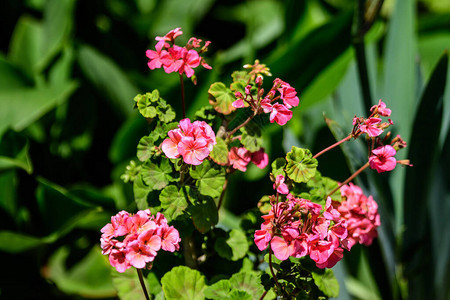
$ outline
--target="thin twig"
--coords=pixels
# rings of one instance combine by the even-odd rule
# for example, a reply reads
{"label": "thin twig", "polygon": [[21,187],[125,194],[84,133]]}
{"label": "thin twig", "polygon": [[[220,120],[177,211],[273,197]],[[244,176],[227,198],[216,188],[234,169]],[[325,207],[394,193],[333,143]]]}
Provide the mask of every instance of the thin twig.
{"label": "thin twig", "polygon": [[326,197],[327,198],[333,194],[343,186],[348,183],[352,180],[358,175],[365,169],[369,166],[369,162],[368,162],[364,165],[348,178],[336,188],[329,193]]}
{"label": "thin twig", "polygon": [[315,155],[314,154],[313,158],[317,158],[318,157],[324,153],[341,144],[342,143],[347,141],[351,139],[352,138],[352,134],[349,134],[348,136],[332,145],[326,148],[319,152]]}

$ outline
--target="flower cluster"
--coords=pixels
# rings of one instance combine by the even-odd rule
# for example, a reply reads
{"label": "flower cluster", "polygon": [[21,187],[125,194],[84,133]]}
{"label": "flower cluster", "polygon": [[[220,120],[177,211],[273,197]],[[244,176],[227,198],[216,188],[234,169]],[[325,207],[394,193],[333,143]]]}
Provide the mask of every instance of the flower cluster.
{"label": "flower cluster", "polygon": [[200,165],[204,159],[208,157],[213,148],[216,143],[216,139],[215,134],[211,127],[204,121],[194,121],[192,124],[189,119],[185,118],[179,122],[178,129],[170,130],[168,133],[169,138],[165,139],[161,145],[161,149],[168,158],[177,158],[182,156],[185,163],[193,165]]}
{"label": "flower cluster", "polygon": [[152,262],[160,249],[171,252],[179,250],[179,233],[173,226],[169,226],[166,219],[162,214],[158,213],[154,217],[148,209],[139,211],[133,215],[125,211],[122,211],[111,217],[111,222],[106,225],[101,229],[102,235],[100,240],[101,242],[102,254],[109,255],[109,260],[111,265],[116,268],[118,272],[123,272],[132,266],[140,269],[146,267],[148,263]]}
{"label": "flower cluster", "polygon": [[[257,85],[256,99],[253,94],[251,85],[247,85],[245,89],[245,96],[240,92],[235,93],[237,100],[232,103],[233,107],[240,108],[250,106],[255,113],[255,114],[266,113],[270,114],[269,118],[271,123],[275,122],[281,125],[285,125],[292,117],[292,113],[291,108],[298,106],[299,102],[295,88],[291,87],[288,83],[278,78],[274,80],[273,85],[269,92],[263,97],[264,93],[264,89],[262,89],[262,76],[257,76],[255,82]],[[282,103],[277,102],[281,99]]]}
{"label": "flower cluster", "polygon": [[[183,34],[182,33],[181,28],[177,28],[172,30],[163,37],[156,37],[157,43],[155,46],[155,50],[147,50],[146,55],[149,60],[148,62],[148,66],[151,70],[163,67],[166,73],[178,72],[180,75],[185,73],[188,78],[194,76],[194,68],[198,67],[200,64],[207,69],[211,69],[211,68],[200,55],[202,53],[206,51],[210,42],[207,40],[201,48],[201,44],[202,40],[194,37],[190,38],[186,46],[182,47],[175,45],[175,38]],[[195,48],[200,48],[199,51],[193,49]]]}
{"label": "flower cluster", "polygon": [[372,112],[369,118],[357,117],[355,116],[353,120],[353,126],[352,136],[355,138],[362,134],[366,134],[368,138],[372,139],[372,144],[370,145],[369,164],[370,167],[380,173],[393,170],[398,163],[406,165],[410,165],[408,160],[397,161],[395,157],[397,150],[406,147],[406,142],[399,136],[398,136],[388,143],[388,139],[390,136],[390,131],[383,139],[379,136],[389,127],[394,124],[390,118],[387,122],[382,122],[380,116],[387,117],[391,116],[391,109],[387,108],[385,103],[380,99],[378,104],[373,106],[370,110]]}
{"label": "flower cluster", "polygon": [[374,238],[377,237],[377,227],[380,226],[380,217],[378,213],[378,204],[373,200],[372,196],[366,197],[361,188],[351,183],[348,185],[342,186],[340,190],[344,200],[341,203],[333,201],[333,205],[345,220],[346,221],[348,234],[346,248],[349,250],[357,243],[363,244],[367,246],[371,245]]}
{"label": "flower cluster", "polygon": [[264,152],[264,148],[262,148],[256,152],[252,152],[248,151],[245,147],[232,147],[228,154],[228,161],[230,166],[235,169],[245,172],[248,164],[251,162],[255,164],[258,168],[262,169],[266,167],[268,163],[268,155]]}
{"label": "flower cluster", "polygon": [[380,116],[389,117],[391,113],[390,109],[386,108],[386,104],[380,99],[378,104],[373,106],[370,110],[372,113],[368,118],[358,117],[355,116],[353,119],[353,124],[354,126],[352,134],[355,137],[365,133],[370,138],[376,137],[381,135],[385,129],[394,124],[391,119],[388,119],[388,122],[382,122]]}
{"label": "flower cluster", "polygon": [[[255,245],[262,251],[270,245],[271,250],[278,259],[285,260],[291,256],[299,258],[308,255],[316,264],[320,268],[331,268],[342,258],[344,249],[349,250],[357,241],[368,246],[376,235],[376,228],[380,223],[376,204],[371,197],[367,198],[353,185],[347,186],[342,193],[346,197],[342,204],[331,200],[328,196],[325,207],[307,199],[297,198],[289,192],[288,188],[284,181],[284,175],[278,175],[273,188],[277,190],[277,196],[271,196],[272,208],[267,215],[261,216],[264,220],[260,230],[256,230],[254,236]],[[278,202],[279,194],[287,194],[285,202]]]}

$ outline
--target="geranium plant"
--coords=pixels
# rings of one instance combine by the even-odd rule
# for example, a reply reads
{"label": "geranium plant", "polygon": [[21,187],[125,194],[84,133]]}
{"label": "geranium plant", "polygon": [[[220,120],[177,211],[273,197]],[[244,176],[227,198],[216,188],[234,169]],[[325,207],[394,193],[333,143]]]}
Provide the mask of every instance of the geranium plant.
{"label": "geranium plant", "polygon": [[[228,86],[220,82],[213,83],[208,90],[209,105],[199,110],[193,119],[186,118],[186,100],[184,96],[184,79],[189,78],[196,84],[195,70],[200,66],[211,69],[202,56],[210,42],[191,37],[185,46],[179,46],[176,39],[182,34],[181,28],[176,28],[162,37],[157,37],[155,50],[147,50],[148,66],[151,70],[163,68],[166,73],[179,73],[181,88],[182,118],[178,121],[171,105],[163,99],[157,90],[134,97],[136,107],[149,124],[149,134],[141,138],[137,148],[137,161],[131,161],[121,179],[133,184],[134,197],[139,211],[135,213],[122,211],[111,217],[111,222],[102,228],[101,247],[113,267],[121,273],[131,268],[136,268],[146,298],[163,296],[167,299],[267,299],[279,296],[288,299],[297,297],[310,299],[336,297],[340,291],[331,269],[356,244],[370,245],[377,234],[380,218],[376,201],[351,181],[368,166],[379,173],[393,170],[398,164],[409,165],[409,160],[395,160],[396,151],[407,146],[401,137],[391,138],[390,132],[384,133],[394,122],[389,119],[383,122],[382,117],[389,117],[391,112],[381,100],[371,108],[369,117],[354,117],[352,131],[343,139],[314,155],[307,149],[294,147],[283,157],[270,160],[264,148],[261,132],[254,120],[257,115],[283,127],[293,116],[292,109],[300,104],[296,88],[279,78],[267,79],[272,75],[268,67],[258,61],[231,75],[232,83]],[[259,200],[259,217],[252,228],[226,228],[217,226],[229,177],[238,172],[246,172],[249,162],[260,168],[271,168],[270,176],[274,191],[272,195],[255,195]],[[365,138],[368,145],[367,162],[343,183],[324,176],[317,169],[319,156],[339,145],[357,138]],[[158,254],[162,250],[179,262],[151,282],[161,288],[146,288],[144,277],[158,267]],[[239,271],[230,273],[211,274],[207,266],[218,259],[243,263]]]}

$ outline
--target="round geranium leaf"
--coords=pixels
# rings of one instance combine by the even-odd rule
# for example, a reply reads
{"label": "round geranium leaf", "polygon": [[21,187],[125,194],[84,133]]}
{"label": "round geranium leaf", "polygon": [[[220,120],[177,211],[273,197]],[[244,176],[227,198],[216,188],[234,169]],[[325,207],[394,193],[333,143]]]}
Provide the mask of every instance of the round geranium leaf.
{"label": "round geranium leaf", "polygon": [[317,159],[313,158],[311,153],[309,149],[300,148],[293,146],[290,151],[286,156],[287,165],[286,168],[286,172],[289,178],[298,183],[307,182],[315,176],[316,171],[318,164]]}

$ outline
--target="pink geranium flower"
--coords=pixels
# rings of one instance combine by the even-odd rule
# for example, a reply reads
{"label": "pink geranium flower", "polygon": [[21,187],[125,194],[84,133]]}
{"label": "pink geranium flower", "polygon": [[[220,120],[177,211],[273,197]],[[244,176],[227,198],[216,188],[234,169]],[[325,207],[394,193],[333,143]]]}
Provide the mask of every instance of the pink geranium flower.
{"label": "pink geranium flower", "polygon": [[278,193],[283,194],[285,195],[289,193],[289,190],[287,186],[284,182],[285,181],[285,177],[281,174],[276,177],[276,180],[273,186],[273,187]]}
{"label": "pink geranium flower", "polygon": [[365,119],[363,123],[359,125],[359,130],[360,128],[361,132],[365,133],[370,137],[375,137],[380,135],[383,131],[383,130],[378,127],[378,126],[381,121],[381,119],[380,118],[370,117],[372,118]]}
{"label": "pink geranium flower", "polygon": [[177,158],[181,155],[185,163],[195,165],[201,164],[204,159],[208,157],[213,148],[216,143],[216,140],[214,132],[210,126],[204,121],[196,121],[191,124],[190,119],[186,118],[181,120],[178,126],[178,129],[170,130],[168,133],[169,138],[164,140],[161,145],[161,149],[168,158]]}
{"label": "pink geranium flower", "polygon": [[387,108],[386,109],[386,104],[380,99],[378,104],[371,107],[370,112],[377,110],[375,111],[380,115],[385,117],[389,117],[391,114],[391,109]]}
{"label": "pink geranium flower", "polygon": [[390,171],[394,169],[396,165],[396,160],[393,156],[396,154],[396,150],[390,145],[385,145],[372,150],[373,155],[370,156],[369,159],[370,168],[375,169],[379,173],[387,171]]}
{"label": "pink geranium flower", "polygon": [[260,148],[260,150],[251,153],[251,162],[255,164],[258,168],[263,169],[268,165],[269,159],[269,158],[266,152],[265,154],[264,148]]}
{"label": "pink geranium flower", "polygon": [[235,169],[245,172],[247,168],[248,163],[251,161],[251,153],[244,147],[232,147],[229,152],[228,155],[229,164]]}
{"label": "pink geranium flower", "polygon": [[[139,268],[145,268],[149,262],[152,262],[160,249],[172,252],[179,249],[179,244],[180,240],[178,231],[172,226],[168,228],[167,221],[163,215],[159,213],[155,216],[151,215],[150,210],[140,210],[132,216],[123,210],[111,218],[112,222],[104,226],[101,231],[102,232],[101,241],[102,254],[109,255],[110,264],[119,272],[123,272],[132,266]],[[115,226],[122,228],[126,228],[128,232],[121,231],[125,236],[122,241],[115,239],[116,235],[111,235]]]}
{"label": "pink geranium flower", "polygon": [[279,124],[280,125],[285,125],[292,117],[292,112],[283,105],[278,103],[277,103],[272,106],[272,110],[270,114],[270,121],[271,123],[275,122]]}

